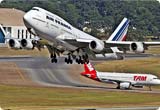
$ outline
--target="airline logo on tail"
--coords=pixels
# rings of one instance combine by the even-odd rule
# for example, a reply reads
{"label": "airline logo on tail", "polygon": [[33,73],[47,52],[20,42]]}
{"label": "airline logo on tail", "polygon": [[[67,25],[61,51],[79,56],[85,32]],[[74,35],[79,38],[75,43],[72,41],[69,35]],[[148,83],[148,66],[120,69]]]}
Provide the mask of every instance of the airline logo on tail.
{"label": "airline logo on tail", "polygon": [[84,69],[85,71],[80,74],[87,77],[88,77],[95,80],[98,80],[97,76],[96,71],[93,67],[89,61],[88,65],[86,62],[84,65]]}
{"label": "airline logo on tail", "polygon": [[130,21],[126,18],[124,18],[121,22],[116,29],[112,34],[108,40],[109,41],[125,41],[126,40],[126,36],[128,29],[129,23]]}

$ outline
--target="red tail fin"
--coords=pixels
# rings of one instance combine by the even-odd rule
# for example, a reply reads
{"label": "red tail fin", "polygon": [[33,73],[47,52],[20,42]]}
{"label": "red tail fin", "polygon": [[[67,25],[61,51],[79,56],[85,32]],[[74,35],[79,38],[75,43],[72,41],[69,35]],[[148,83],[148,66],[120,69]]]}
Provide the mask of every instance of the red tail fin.
{"label": "red tail fin", "polygon": [[86,62],[84,65],[85,72],[82,72],[81,75],[88,77],[92,79],[97,80],[97,76],[96,71],[90,62],[87,64]]}

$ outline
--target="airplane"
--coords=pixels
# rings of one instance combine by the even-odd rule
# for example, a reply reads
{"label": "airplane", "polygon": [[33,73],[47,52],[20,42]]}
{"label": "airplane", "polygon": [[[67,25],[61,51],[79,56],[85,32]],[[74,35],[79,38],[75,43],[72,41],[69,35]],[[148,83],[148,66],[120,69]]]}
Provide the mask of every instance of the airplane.
{"label": "airplane", "polygon": [[128,29],[129,21],[126,17],[124,21],[123,22],[122,21],[115,31],[109,38],[108,40],[101,40],[82,31],[74,27],[62,18],[46,10],[39,7],[34,7],[24,15],[23,19],[24,23],[28,30],[30,32],[35,35],[40,37],[41,38],[50,41],[50,45],[47,45],[50,54],[51,62],[56,63],[57,61],[57,55],[58,57],[61,53],[63,54],[67,54],[69,58],[65,58],[65,62],[68,64],[72,64],[74,58],[77,63],[81,63],[88,62],[89,60],[88,55],[90,54],[94,56],[96,55],[94,54],[100,54],[105,55],[105,53],[110,53],[110,50],[119,51],[119,49],[123,51],[124,53],[127,49],[136,53],[144,53],[148,46],[153,45],[160,45],[160,42],[142,42],[128,41],[124,41],[126,38],[126,34]]}
{"label": "airplane", "polygon": [[160,80],[157,76],[150,74],[143,74],[135,73],[137,74],[131,73],[120,73],[106,72],[102,72],[96,71],[90,62],[87,64],[86,62],[84,65],[84,69],[85,71],[81,73],[81,75],[97,81],[105,83],[109,83],[118,84],[117,89],[129,89],[133,86],[134,87],[143,88],[143,86],[149,86],[151,91],[151,86],[156,85],[160,85]]}

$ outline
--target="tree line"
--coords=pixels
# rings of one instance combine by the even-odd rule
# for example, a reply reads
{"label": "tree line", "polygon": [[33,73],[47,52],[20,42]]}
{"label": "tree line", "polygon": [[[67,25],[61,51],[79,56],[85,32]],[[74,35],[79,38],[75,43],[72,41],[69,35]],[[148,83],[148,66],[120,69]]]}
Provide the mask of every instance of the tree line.
{"label": "tree line", "polygon": [[130,19],[130,23],[128,35],[128,39],[137,40],[142,40],[147,36],[160,36],[160,4],[158,1],[154,0],[142,1],[144,0],[133,0],[135,1],[127,0],[124,1],[120,0],[11,0],[4,0],[0,5],[0,7],[15,8],[22,10],[26,12],[35,6],[41,7],[58,15],[62,17],[66,20],[71,24],[80,29],[81,29],[85,26],[86,26],[85,22],[88,22],[87,26],[91,28],[92,30],[91,34],[99,37],[97,33],[98,33],[96,29],[99,28],[105,28],[105,36],[103,37],[109,37],[109,36],[117,26],[124,17],[126,17]]}

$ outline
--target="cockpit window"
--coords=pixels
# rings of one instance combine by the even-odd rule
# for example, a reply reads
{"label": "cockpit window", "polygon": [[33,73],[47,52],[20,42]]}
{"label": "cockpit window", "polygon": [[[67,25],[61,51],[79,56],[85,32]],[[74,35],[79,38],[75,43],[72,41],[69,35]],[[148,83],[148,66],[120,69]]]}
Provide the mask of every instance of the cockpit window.
{"label": "cockpit window", "polygon": [[36,8],[32,8],[32,10],[34,10],[38,11],[40,10]]}

